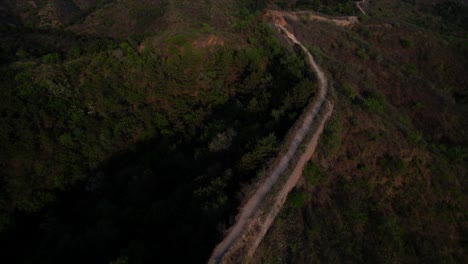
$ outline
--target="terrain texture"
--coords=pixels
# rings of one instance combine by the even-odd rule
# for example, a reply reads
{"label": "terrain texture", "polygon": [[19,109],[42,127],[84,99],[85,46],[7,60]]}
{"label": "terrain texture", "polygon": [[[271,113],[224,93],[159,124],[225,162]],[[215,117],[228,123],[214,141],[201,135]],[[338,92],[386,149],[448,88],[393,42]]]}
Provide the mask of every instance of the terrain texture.
{"label": "terrain texture", "polygon": [[[333,111],[318,141],[318,133],[299,132],[306,142],[317,142],[317,147],[300,143],[296,154],[271,189],[247,215],[260,235],[244,236],[253,242],[238,244],[247,250],[231,262],[247,260],[253,263],[370,262],[466,263],[468,131],[468,10],[466,1],[450,0],[382,1],[296,0],[6,0],[0,2],[0,214],[0,257],[10,263],[206,263],[217,246],[227,235],[252,196],[279,163],[315,100],[323,97],[323,80],[327,79],[327,100],[333,102]],[[326,100],[312,123],[312,131],[320,131],[332,108]],[[281,15],[280,32],[267,17],[274,12]],[[302,171],[303,153],[312,156]],[[310,67],[311,56],[320,69]],[[293,172],[294,182],[286,182]]]}

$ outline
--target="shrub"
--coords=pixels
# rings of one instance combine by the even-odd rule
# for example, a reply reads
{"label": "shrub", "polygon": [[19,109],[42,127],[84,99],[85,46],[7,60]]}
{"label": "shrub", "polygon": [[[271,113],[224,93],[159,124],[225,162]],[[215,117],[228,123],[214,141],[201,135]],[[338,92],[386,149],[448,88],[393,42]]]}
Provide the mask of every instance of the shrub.
{"label": "shrub", "polygon": [[206,23],[202,23],[201,26],[201,32],[204,33],[214,33],[214,28],[210,26],[210,25]]}
{"label": "shrub", "polygon": [[411,77],[412,77],[416,76],[417,72],[417,67],[413,64],[404,64],[401,66],[401,70],[406,76]]}
{"label": "shrub", "polygon": [[402,38],[401,37],[400,42],[401,46],[404,48],[411,48],[415,45],[414,44],[410,39]]}
{"label": "shrub", "polygon": [[370,17],[369,16],[364,14],[360,14],[359,16],[359,20],[362,22],[364,22],[368,21]]}
{"label": "shrub", "polygon": [[243,171],[247,172],[255,170],[266,158],[270,157],[276,150],[276,138],[272,133],[270,135],[260,140],[252,151],[249,152],[242,157],[239,164],[239,168]]}
{"label": "shrub", "polygon": [[314,186],[324,182],[326,179],[326,175],[322,174],[318,166],[313,161],[309,161],[309,162],[305,167],[303,173],[304,176],[307,183]]}
{"label": "shrub", "polygon": [[356,56],[360,58],[360,59],[367,60],[369,59],[369,55],[367,54],[367,50],[364,48],[360,48],[356,50]]}
{"label": "shrub", "polygon": [[298,209],[302,208],[305,204],[305,202],[311,198],[311,194],[306,192],[301,191],[299,192],[291,192],[288,198],[288,205],[292,207],[293,208]]}
{"label": "shrub", "polygon": [[179,34],[172,37],[169,42],[173,45],[178,46],[182,46],[188,42],[188,40],[186,36],[182,34]]}
{"label": "shrub", "polygon": [[42,57],[42,62],[48,64],[55,64],[60,63],[60,57],[58,53],[50,53],[52,54],[48,54]]}
{"label": "shrub", "polygon": [[423,134],[421,132],[417,131],[413,131],[408,134],[408,137],[413,143],[418,144],[421,142],[422,142],[423,138]]}
{"label": "shrub", "polygon": [[385,102],[384,98],[380,94],[372,93],[365,98],[364,103],[367,109],[373,112],[382,113],[385,111]]}
{"label": "shrub", "polygon": [[67,55],[66,55],[68,59],[74,59],[80,57],[81,53],[81,49],[78,47],[74,47],[72,48],[67,51]]}
{"label": "shrub", "polygon": [[228,149],[231,145],[233,139],[237,134],[237,132],[231,128],[230,128],[226,131],[218,134],[213,138],[209,144],[209,150],[213,152],[217,152],[223,150]]}
{"label": "shrub", "polygon": [[333,151],[337,151],[341,145],[342,139],[341,134],[342,128],[343,130],[342,125],[340,120],[336,118],[332,118],[334,119],[330,120],[326,127],[322,136],[322,141],[327,150],[333,152]]}
{"label": "shrub", "polygon": [[25,49],[21,48],[16,52],[16,57],[17,55],[18,59],[27,59],[29,56],[28,52]]}
{"label": "shrub", "polygon": [[389,175],[393,173],[398,173],[402,171],[405,167],[406,165],[403,161],[398,158],[396,158],[387,154],[377,159],[377,164],[381,167],[383,171]]}
{"label": "shrub", "polygon": [[353,86],[348,83],[344,83],[342,86],[344,93],[347,98],[352,101],[357,97],[357,93]]}
{"label": "shrub", "polygon": [[73,141],[72,137],[70,133],[66,133],[62,135],[59,138],[60,143],[65,146],[71,146],[73,145]]}
{"label": "shrub", "polygon": [[128,257],[120,257],[114,261],[113,261],[109,264],[127,264],[128,262]]}

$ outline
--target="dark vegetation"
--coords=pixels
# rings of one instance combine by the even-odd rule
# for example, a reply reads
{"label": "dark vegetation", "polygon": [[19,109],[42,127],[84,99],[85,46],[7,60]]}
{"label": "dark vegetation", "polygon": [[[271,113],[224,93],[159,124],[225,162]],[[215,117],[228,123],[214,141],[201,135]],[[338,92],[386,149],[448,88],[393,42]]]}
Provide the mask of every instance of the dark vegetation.
{"label": "dark vegetation", "polygon": [[[0,238],[2,259],[23,263],[135,263],[174,262],[203,263],[220,237],[220,228],[230,225],[242,194],[242,187],[255,179],[257,173],[275,153],[278,144],[314,93],[314,81],[301,55],[283,49],[269,27],[249,14],[222,33],[204,23],[200,32],[174,31],[136,35],[125,39],[102,38],[60,29],[25,27],[17,25],[3,25],[1,30],[0,107],[1,118],[0,137],[1,176],[0,181]],[[155,10],[141,6],[131,11],[142,28]],[[214,36],[229,42],[229,38],[241,39],[241,43],[232,46],[222,43],[201,45]],[[255,5],[245,8],[250,13]]]}
{"label": "dark vegetation", "polygon": [[274,0],[272,2],[282,9],[290,8],[295,9],[304,9],[311,10],[329,15],[354,15],[359,14],[355,7],[354,1],[350,0]]}

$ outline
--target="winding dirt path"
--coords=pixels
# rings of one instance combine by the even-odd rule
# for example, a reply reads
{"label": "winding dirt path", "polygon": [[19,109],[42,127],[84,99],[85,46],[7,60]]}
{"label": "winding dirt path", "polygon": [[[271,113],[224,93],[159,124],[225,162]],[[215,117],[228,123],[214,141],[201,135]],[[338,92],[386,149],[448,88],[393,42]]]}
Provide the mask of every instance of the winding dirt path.
{"label": "winding dirt path", "polygon": [[[279,162],[274,164],[274,167],[270,170],[270,174],[241,209],[236,219],[236,223],[229,229],[227,234],[221,242],[215,248],[208,262],[209,263],[217,263],[224,262],[223,257],[230,248],[239,238],[245,226],[256,212],[260,204],[278,179],[285,171],[298,150],[300,145],[311,129],[314,118],[318,115],[327,94],[327,80],[323,71],[316,63],[309,51],[296,38],[290,31],[285,28],[285,24],[277,21],[285,21],[283,20],[274,20],[277,27],[286,35],[288,39],[302,48],[306,55],[311,68],[315,73],[319,81],[318,94],[312,103],[303,119],[299,129],[292,135],[287,152],[281,157]],[[268,223],[262,225],[261,230],[261,235],[256,237],[252,247],[249,247],[249,255],[253,253],[276,216],[290,191],[296,184],[302,173],[303,167],[313,154],[319,138],[320,134],[323,129],[325,117],[312,139],[308,144],[306,151],[302,153],[296,166],[293,173],[289,176],[288,180],[278,195],[275,199],[275,207],[276,212],[269,214]],[[326,117],[331,115],[332,107],[328,107],[325,116]]]}

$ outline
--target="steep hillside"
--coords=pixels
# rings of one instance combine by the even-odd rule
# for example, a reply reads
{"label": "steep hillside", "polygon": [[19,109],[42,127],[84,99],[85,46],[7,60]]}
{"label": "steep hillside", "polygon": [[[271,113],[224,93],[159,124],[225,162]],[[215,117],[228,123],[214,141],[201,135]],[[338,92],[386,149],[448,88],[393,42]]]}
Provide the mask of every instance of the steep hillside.
{"label": "steep hillside", "polygon": [[58,29],[57,28],[69,30],[79,34],[92,34],[92,35],[123,38],[144,33],[155,33],[165,30],[188,30],[200,27],[201,24],[206,24],[218,29],[224,29],[232,27],[234,22],[238,19],[241,13],[245,13],[252,9],[251,1],[236,1],[232,0],[214,1],[196,0],[192,1],[184,0],[169,1],[165,0],[145,0],[141,1],[125,0],[120,1],[112,0],[35,0],[31,1],[20,0],[16,1],[6,1],[4,10],[8,10],[9,15],[15,15],[22,24],[33,27]]}
{"label": "steep hillside", "polygon": [[339,28],[330,24],[305,21],[290,21],[297,37],[309,46],[325,69],[327,69],[335,91],[335,115],[328,127],[318,153],[304,172],[304,181],[289,198],[285,208],[257,252],[254,263],[296,263],[365,262],[380,263],[418,262],[431,263],[436,262],[463,263],[467,261],[465,239],[467,232],[467,216],[468,200],[466,196],[468,151],[468,115],[467,96],[468,42],[465,20],[468,14],[465,7],[452,1],[429,5],[423,2],[409,3],[397,1],[371,2],[369,17],[362,17],[361,24],[350,30]]}

